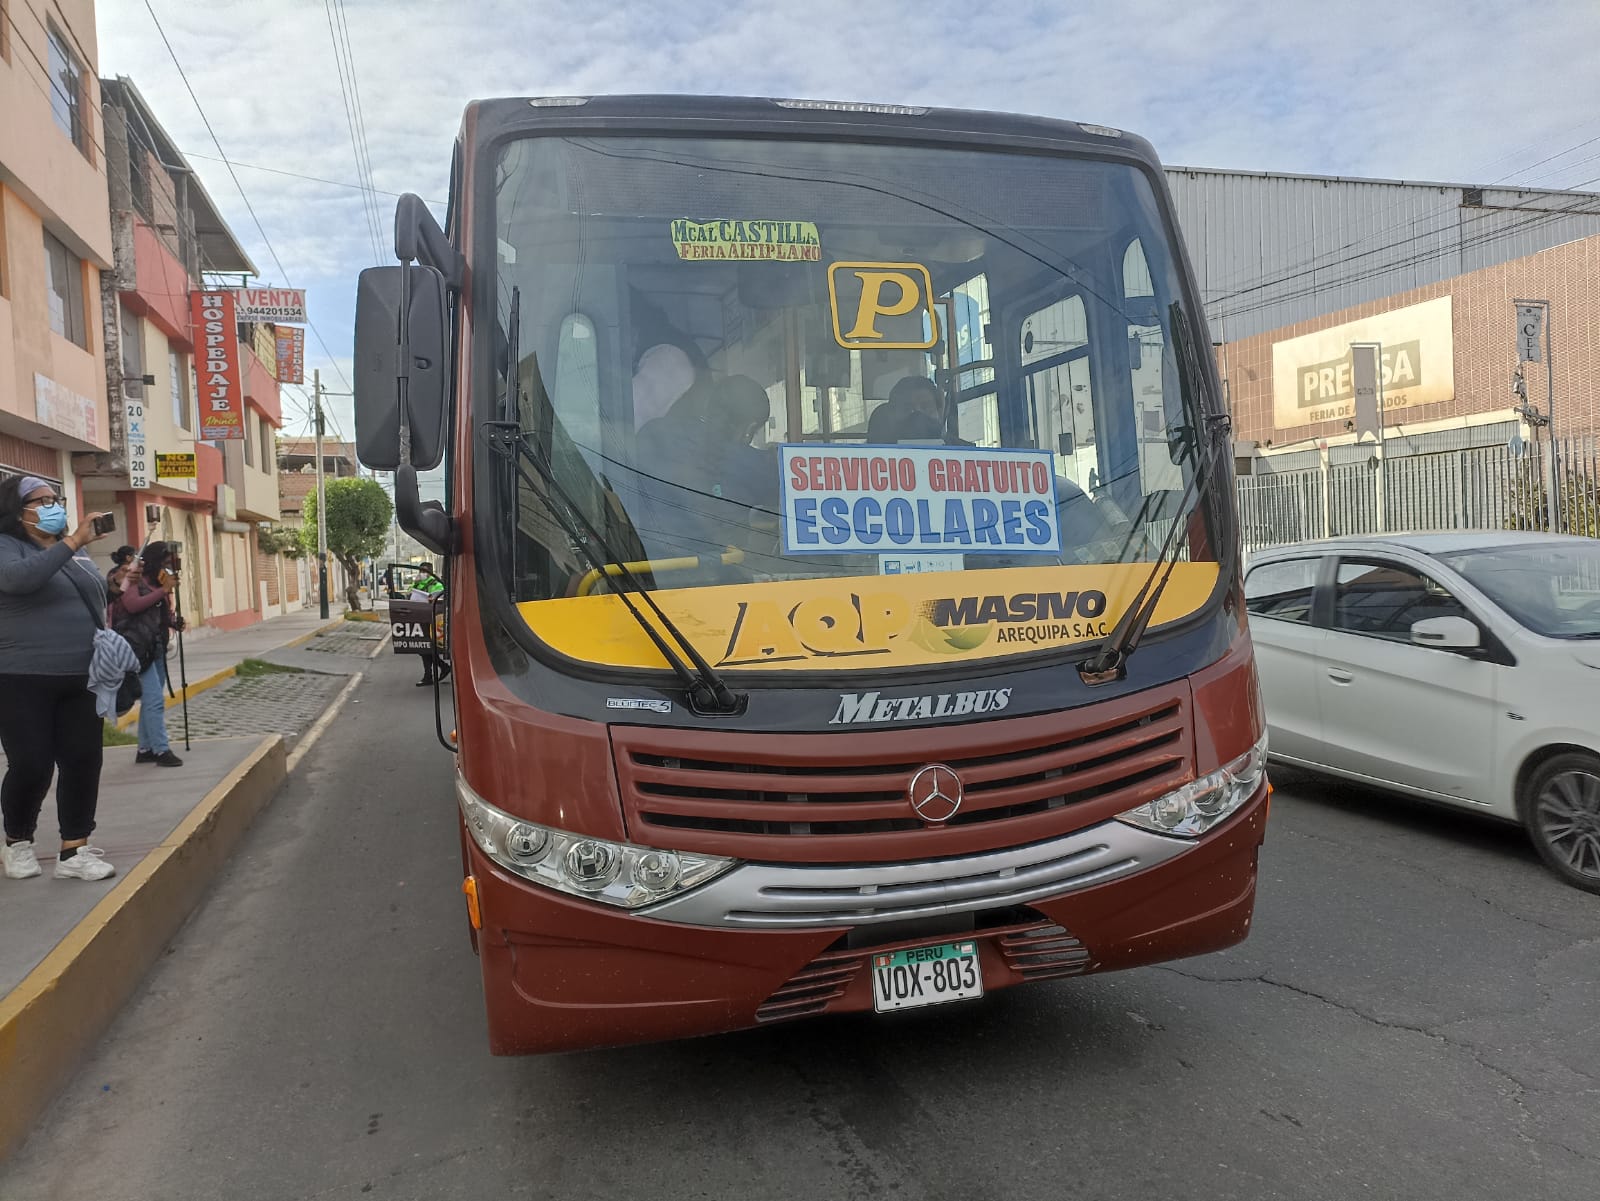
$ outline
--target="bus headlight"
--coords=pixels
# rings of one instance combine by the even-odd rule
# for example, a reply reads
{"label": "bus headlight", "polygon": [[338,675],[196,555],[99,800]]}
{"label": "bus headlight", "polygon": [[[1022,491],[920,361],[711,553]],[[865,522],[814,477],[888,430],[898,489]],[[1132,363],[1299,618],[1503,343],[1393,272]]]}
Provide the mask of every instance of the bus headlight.
{"label": "bus headlight", "polygon": [[1152,801],[1117,815],[1117,820],[1161,834],[1189,838],[1198,837],[1230,816],[1259,790],[1265,774],[1267,738],[1264,733],[1260,740],[1245,754],[1221,768]]}
{"label": "bus headlight", "polygon": [[731,869],[738,861],[729,858],[638,846],[576,834],[519,819],[492,806],[457,777],[457,794],[468,831],[483,853],[512,874],[567,894],[629,910],[649,905],[697,886]]}

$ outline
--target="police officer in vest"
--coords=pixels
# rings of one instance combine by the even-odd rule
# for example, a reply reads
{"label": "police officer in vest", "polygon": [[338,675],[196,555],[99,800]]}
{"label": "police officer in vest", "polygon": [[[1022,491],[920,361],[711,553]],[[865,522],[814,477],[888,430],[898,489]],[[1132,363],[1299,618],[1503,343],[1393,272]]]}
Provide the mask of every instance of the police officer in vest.
{"label": "police officer in vest", "polygon": [[[422,573],[414,584],[408,600],[431,602],[430,612],[436,611],[437,606],[431,603],[444,592],[444,583],[437,577],[433,563],[424,563],[419,565]],[[424,668],[423,678],[416,683],[418,687],[432,686],[436,681],[442,681],[451,673],[449,662],[431,652],[423,652],[421,656]],[[431,636],[433,628],[431,616],[427,627]]]}

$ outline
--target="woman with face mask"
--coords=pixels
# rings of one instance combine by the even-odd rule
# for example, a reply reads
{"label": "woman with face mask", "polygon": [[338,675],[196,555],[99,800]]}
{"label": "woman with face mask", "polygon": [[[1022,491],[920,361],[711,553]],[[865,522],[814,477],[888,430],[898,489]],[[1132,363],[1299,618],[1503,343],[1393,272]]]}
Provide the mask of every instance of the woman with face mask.
{"label": "woman with face mask", "polygon": [[0,483],[0,739],[9,765],[0,790],[4,829],[3,865],[7,878],[24,879],[41,874],[34,848],[34,833],[53,774],[56,778],[61,851],[54,870],[56,879],[103,880],[116,870],[87,841],[94,828],[102,759],[102,724],[87,680],[100,613],[105,611],[107,587],[99,569],[83,549],[96,539],[93,514],[68,533],[67,511],[54,485],[36,477],[10,477]]}

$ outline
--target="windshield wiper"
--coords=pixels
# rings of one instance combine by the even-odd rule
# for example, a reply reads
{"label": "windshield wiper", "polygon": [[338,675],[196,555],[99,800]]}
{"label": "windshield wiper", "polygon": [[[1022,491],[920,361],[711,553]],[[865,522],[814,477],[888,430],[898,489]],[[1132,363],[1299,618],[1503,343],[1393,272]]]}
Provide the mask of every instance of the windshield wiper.
{"label": "windshield wiper", "polygon": [[[1203,415],[1204,452],[1194,455],[1193,472],[1177,507],[1158,556],[1141,588],[1094,655],[1077,667],[1084,684],[1101,685],[1121,678],[1127,663],[1149,625],[1177,562],[1178,533],[1192,507],[1211,495],[1217,446],[1231,428],[1231,418],[1225,413]],[[1200,369],[1182,307],[1175,301],[1169,311],[1178,362],[1181,395],[1187,412],[1195,413],[1195,395]]]}
{"label": "windshield wiper", "polygon": [[[594,571],[613,581],[620,579],[627,588],[614,591],[634,619],[646,633],[685,688],[690,709],[699,714],[732,715],[743,712],[749,697],[730,688],[694,645],[667,616],[643,584],[560,484],[552,464],[534,447],[519,421],[490,421],[482,427],[491,449],[506,459],[518,476],[539,496],[576,549]],[[675,651],[633,600],[633,594],[642,599],[661,626],[682,651]],[[537,484],[522,464],[529,464],[539,477]]]}
{"label": "windshield wiper", "polygon": [[[521,424],[520,351],[520,287],[512,286],[506,336],[505,384],[498,421],[485,423],[484,429],[489,445],[542,500],[575,549],[602,578],[620,579],[646,601],[656,618],[692,663],[692,670],[624,591],[612,587],[684,686],[692,712],[729,715],[743,712],[749,698],[732,690],[662,610],[643,585],[560,484],[553,466],[530,442]],[[508,540],[515,579],[517,531],[520,527],[521,488],[513,487]],[[538,487],[522,467],[524,459],[537,473],[544,487]],[[591,540],[604,558],[596,557]]]}

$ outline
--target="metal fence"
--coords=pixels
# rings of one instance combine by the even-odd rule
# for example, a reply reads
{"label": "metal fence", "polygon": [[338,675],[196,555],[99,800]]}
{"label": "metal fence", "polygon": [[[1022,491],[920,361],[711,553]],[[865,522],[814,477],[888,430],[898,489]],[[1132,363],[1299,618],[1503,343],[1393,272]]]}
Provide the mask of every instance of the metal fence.
{"label": "metal fence", "polygon": [[[1509,446],[1482,447],[1441,453],[1392,456],[1380,465],[1377,458],[1241,477],[1236,480],[1242,538],[1246,551],[1324,537],[1392,531],[1438,531],[1480,529],[1545,530],[1551,528],[1551,445],[1542,441],[1513,451]],[[1555,475],[1561,484],[1554,508],[1559,531],[1600,538],[1600,440],[1584,436],[1555,441]]]}

